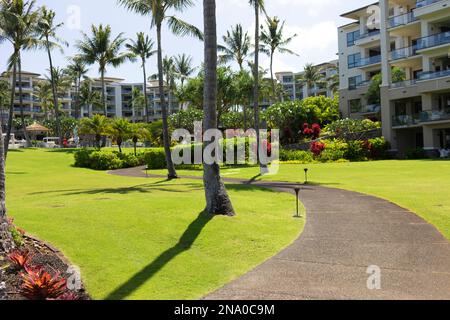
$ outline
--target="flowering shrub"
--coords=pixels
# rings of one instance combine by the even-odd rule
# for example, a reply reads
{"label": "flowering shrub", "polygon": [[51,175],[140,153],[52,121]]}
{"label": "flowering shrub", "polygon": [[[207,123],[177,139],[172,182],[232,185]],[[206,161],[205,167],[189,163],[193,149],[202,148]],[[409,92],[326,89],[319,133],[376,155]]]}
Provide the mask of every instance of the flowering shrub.
{"label": "flowering shrub", "polygon": [[311,143],[311,151],[316,157],[320,156],[320,155],[325,149],[326,145],[324,143],[315,141],[316,142]]}
{"label": "flowering shrub", "polygon": [[304,136],[314,140],[319,138],[321,132],[321,128],[319,124],[315,123],[310,127],[308,123],[304,123],[303,126],[302,132]]}

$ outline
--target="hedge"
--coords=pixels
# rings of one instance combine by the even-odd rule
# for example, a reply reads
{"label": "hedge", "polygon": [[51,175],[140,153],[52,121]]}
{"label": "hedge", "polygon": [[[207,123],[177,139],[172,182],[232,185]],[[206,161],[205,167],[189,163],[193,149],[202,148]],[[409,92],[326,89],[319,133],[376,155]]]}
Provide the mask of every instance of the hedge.
{"label": "hedge", "polygon": [[111,152],[109,151],[99,151],[95,149],[83,149],[76,151],[74,156],[75,160],[75,166],[78,167],[87,168],[97,170],[115,170],[117,169],[134,167],[145,164],[144,154],[142,152],[136,156],[131,153],[120,153],[116,151]]}

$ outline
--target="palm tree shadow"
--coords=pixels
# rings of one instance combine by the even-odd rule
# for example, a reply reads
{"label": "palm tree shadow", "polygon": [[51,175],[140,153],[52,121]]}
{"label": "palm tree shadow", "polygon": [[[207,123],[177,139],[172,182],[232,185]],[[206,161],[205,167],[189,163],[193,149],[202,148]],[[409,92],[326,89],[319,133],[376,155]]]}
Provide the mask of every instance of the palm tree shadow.
{"label": "palm tree shadow", "polygon": [[181,236],[176,245],[168,249],[161,254],[154,260],[137,273],[127,281],[121,285],[106,297],[106,300],[121,300],[127,297],[155,275],[159,271],[167,264],[177,256],[182,253],[190,249],[195,241],[198,237],[205,226],[213,219],[213,215],[208,214],[205,211],[200,213],[196,219],[191,223]]}

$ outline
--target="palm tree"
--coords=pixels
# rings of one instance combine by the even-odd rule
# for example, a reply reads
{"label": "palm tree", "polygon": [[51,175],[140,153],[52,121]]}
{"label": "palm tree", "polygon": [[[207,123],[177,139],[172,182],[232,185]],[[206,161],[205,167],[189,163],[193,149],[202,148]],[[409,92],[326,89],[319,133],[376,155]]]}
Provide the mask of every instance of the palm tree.
{"label": "palm tree", "polygon": [[276,17],[270,18],[268,17],[266,21],[266,28],[262,28],[261,37],[261,41],[263,45],[260,50],[270,56],[270,70],[272,85],[272,94],[274,99],[276,97],[275,88],[275,83],[273,71],[273,60],[275,52],[286,53],[294,55],[297,54],[285,47],[298,35],[294,34],[294,35],[285,39],[283,34],[285,22],[283,21],[280,25],[280,20]]}
{"label": "palm tree", "polygon": [[102,115],[97,114],[90,118],[82,118],[80,125],[80,134],[93,135],[95,136],[95,143],[97,148],[100,149],[101,147],[101,143],[102,137],[108,133],[110,123],[110,119]]}
{"label": "palm tree", "polygon": [[48,10],[44,5],[41,9],[41,15],[37,27],[37,32],[41,41],[43,41],[48,57],[50,68],[50,80],[52,87],[53,100],[53,104],[55,109],[55,114],[56,130],[61,144],[63,139],[59,115],[59,109],[57,89],[54,77],[54,70],[52,57],[51,53],[52,49],[58,48],[63,52],[61,44],[65,46],[69,46],[67,42],[59,38],[56,34],[58,28],[62,27],[64,23],[55,24],[55,17],[56,13],[52,10]]}
{"label": "palm tree", "polygon": [[[203,0],[204,25],[205,39],[204,44],[205,48],[204,69],[205,74],[204,77],[204,130],[217,129],[217,37],[216,14],[216,5],[215,0]],[[203,177],[205,190],[206,204],[206,211],[210,214],[218,214],[232,216],[236,215],[220,175],[220,166],[216,163],[211,165],[203,163],[204,173]],[[204,141],[204,147],[208,146],[211,142]]]}
{"label": "palm tree", "polygon": [[199,29],[183,21],[172,15],[168,15],[168,11],[172,10],[180,12],[193,5],[193,0],[118,0],[119,3],[128,9],[142,15],[151,15],[151,27],[156,27],[158,54],[157,52],[158,72],[159,90],[160,94],[163,126],[164,146],[169,179],[173,179],[178,178],[171,156],[167,108],[164,93],[163,65],[162,48],[162,26],[163,22],[167,22],[168,26],[174,34],[181,36],[192,35],[202,39],[203,35]]}
{"label": "palm tree", "polygon": [[[322,85],[326,84],[326,81],[321,68],[310,63],[309,63],[305,65],[303,73],[298,80],[299,81],[297,82],[307,87],[306,88],[309,96],[310,90],[314,89],[317,85]],[[316,97],[317,93],[317,92],[313,93]]]}
{"label": "palm tree", "polygon": [[139,140],[141,140],[148,139],[150,136],[150,132],[142,125],[144,124],[132,124],[130,129],[130,133],[129,136],[133,143],[134,151],[135,156],[137,156],[137,144]]}
{"label": "palm tree", "polygon": [[22,0],[10,0],[0,2],[0,39],[10,42],[13,47],[13,52],[8,61],[8,69],[12,74],[11,97],[7,132],[5,142],[5,160],[7,155],[10,138],[13,125],[13,119],[16,87],[17,83],[17,74],[18,72],[19,97],[21,124],[24,135],[29,147],[31,142],[27,132],[23,108],[21,51],[36,48],[40,43],[36,36],[36,30],[39,19],[39,12],[34,10],[35,4],[35,0],[26,1]]}
{"label": "palm tree", "polygon": [[340,84],[340,79],[337,66],[335,67],[330,70],[334,71],[332,75],[329,76],[326,80],[326,81],[328,84],[328,88],[334,95],[337,91],[338,92]]}
{"label": "palm tree", "polygon": [[[146,99],[144,94],[142,92],[138,87],[134,87],[133,91],[132,92],[132,98],[133,118],[133,122],[136,122],[136,115],[137,111],[143,110],[145,108],[147,99]],[[147,122],[148,124],[148,119]]]}
{"label": "palm tree", "polygon": [[170,114],[172,111],[172,92],[174,91],[175,85],[175,75],[176,69],[174,59],[175,58],[171,57],[165,56],[163,60],[163,73],[168,90],[168,113]]}
{"label": "palm tree", "polygon": [[192,66],[192,57],[183,53],[179,55],[174,58],[176,76],[180,79],[182,88],[184,85],[184,81],[187,79],[195,72],[196,68]]}
{"label": "palm tree", "polygon": [[91,36],[89,36],[85,33],[83,33],[83,39],[77,42],[77,47],[80,52],[79,58],[88,65],[96,63],[99,65],[99,70],[101,77],[101,83],[102,89],[101,93],[102,97],[102,104],[104,111],[104,115],[107,116],[108,114],[106,95],[105,75],[107,66],[110,65],[114,67],[117,67],[132,57],[129,52],[121,52],[122,46],[126,40],[123,37],[123,33],[121,33],[111,40],[111,28],[108,24],[104,27],[101,23],[98,27],[94,25],[91,26]]}
{"label": "palm tree", "polygon": [[243,68],[243,64],[246,58],[248,57],[251,45],[251,41],[248,32],[243,32],[242,24],[237,24],[236,26],[232,27],[230,31],[227,31],[227,34],[223,36],[223,42],[226,44],[223,46],[218,46],[218,50],[223,53],[219,58],[219,62],[227,63],[233,60],[235,60],[239,67],[242,72]]}
{"label": "palm tree", "polygon": [[9,101],[10,85],[8,81],[4,80],[0,80],[0,109],[1,125],[4,126],[4,113],[7,108],[7,105],[9,105]]}
{"label": "palm tree", "polygon": [[128,120],[123,118],[116,118],[111,124],[108,129],[108,131],[111,136],[117,143],[119,150],[120,153],[122,153],[122,145],[124,140],[128,139],[129,135],[130,135],[131,129],[130,124]]}
{"label": "palm tree", "polygon": [[79,119],[81,115],[80,93],[82,81],[82,78],[87,74],[88,70],[86,65],[79,56],[77,56],[70,58],[70,64],[67,66],[66,71],[67,75],[71,78],[75,84],[75,91],[76,89],[75,98],[75,119]]}
{"label": "palm tree", "polygon": [[92,117],[93,110],[92,110],[94,106],[97,107],[99,106],[102,107],[101,99],[101,95],[100,92],[92,90],[92,85],[91,87],[92,82],[89,78],[81,83],[80,90],[79,99],[80,109],[81,111],[81,106],[84,106],[88,108],[88,118]]}
{"label": "palm tree", "polygon": [[46,120],[49,120],[49,110],[53,107],[52,86],[51,82],[44,80],[45,81],[40,81],[37,85],[34,91],[34,95],[40,102],[44,110]]}
{"label": "palm tree", "polygon": [[[57,97],[57,101],[62,100],[70,90],[72,86],[72,80],[67,74],[65,70],[55,66],[52,70],[48,70],[50,74],[45,76],[48,82],[52,83],[52,91],[55,86],[55,93]],[[59,119],[60,115],[64,112],[57,106],[53,105],[54,112],[55,116],[55,120]]]}
{"label": "palm tree", "polygon": [[143,72],[144,82],[144,103],[146,115],[146,120],[147,124],[150,121],[149,116],[148,97],[147,93],[147,89],[146,62],[150,57],[154,55],[157,51],[153,50],[154,43],[147,35],[146,37],[142,31],[137,34],[137,41],[131,40],[131,43],[125,45],[128,49],[135,57],[139,57],[141,60],[141,65]]}

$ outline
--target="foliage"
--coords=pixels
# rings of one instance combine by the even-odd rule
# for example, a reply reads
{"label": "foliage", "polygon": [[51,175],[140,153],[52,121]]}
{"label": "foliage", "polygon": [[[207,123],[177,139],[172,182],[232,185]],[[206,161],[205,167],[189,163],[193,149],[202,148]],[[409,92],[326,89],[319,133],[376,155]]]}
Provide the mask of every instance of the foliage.
{"label": "foliage", "polygon": [[110,125],[107,130],[109,134],[117,144],[119,149],[120,154],[122,152],[122,148],[121,147],[123,142],[130,137],[131,131],[131,125],[129,121],[127,119],[123,118],[115,118]]}
{"label": "foliage", "polygon": [[321,156],[320,155],[324,150],[326,146],[323,142],[317,141],[315,141],[311,143],[310,151],[311,150],[315,157]]}
{"label": "foliage", "polygon": [[147,125],[146,128],[148,130],[149,134],[149,141],[152,147],[159,147],[163,146],[163,125],[162,120],[158,120]]}
{"label": "foliage", "polygon": [[10,254],[8,255],[8,259],[12,265],[12,268],[16,270],[26,270],[26,269],[29,265],[33,257],[33,255],[27,250],[15,250]]}
{"label": "foliage", "polygon": [[358,140],[353,140],[347,142],[348,147],[345,154],[345,159],[352,161],[362,161],[367,160],[367,159],[369,155],[368,150],[364,141]]}
{"label": "foliage", "polygon": [[[69,138],[72,136],[75,129],[77,127],[78,121],[71,117],[60,117],[59,122],[60,120],[60,123],[61,133],[64,138]],[[57,135],[56,124],[56,120],[54,119],[48,119],[50,120],[45,120],[43,121],[43,125],[49,129],[50,129],[49,135]]]}
{"label": "foliage", "polygon": [[175,113],[169,117],[169,125],[172,130],[177,129],[187,129],[190,133],[194,133],[194,122],[199,121],[203,121],[203,111],[198,109],[193,108],[189,108],[186,110],[180,110],[179,112]]}
{"label": "foliage", "polygon": [[368,131],[369,131],[381,128],[381,122],[374,122],[368,119],[361,120],[355,119],[346,119],[341,119],[327,125],[324,130],[327,134],[335,136],[337,138],[349,140],[356,139],[361,139],[361,136]]}
{"label": "foliage", "polygon": [[[380,87],[382,83],[382,75],[383,74],[379,73],[372,77],[370,85],[365,95],[366,99],[367,99],[369,104],[381,104]],[[406,76],[405,72],[401,69],[397,67],[393,67],[392,70],[392,82],[401,82],[406,80]]]}
{"label": "foliage", "polygon": [[406,149],[405,157],[410,160],[423,159],[427,158],[427,156],[425,150],[422,148],[411,148],[407,150]]}
{"label": "foliage", "polygon": [[310,163],[314,161],[313,155],[310,151],[292,150],[280,149],[280,161],[285,162],[290,162],[297,161],[301,163]]}
{"label": "foliage", "polygon": [[94,149],[88,149],[87,148],[76,151],[74,155],[75,161],[75,166],[78,167],[87,168],[95,170],[113,170],[117,169],[135,167],[141,165],[145,163],[143,154],[124,153],[113,151],[114,152],[106,151],[98,151]]}
{"label": "foliage", "polygon": [[144,158],[145,158],[145,162],[146,164],[149,169],[162,169],[166,168],[166,162],[165,153],[163,148],[154,148],[146,152]]}
{"label": "foliage", "polygon": [[341,140],[333,139],[335,140],[329,140],[323,141],[321,142],[325,143],[325,148],[318,158],[319,161],[324,162],[333,162],[338,161],[342,159],[345,159],[348,148],[348,144],[345,142]]}
{"label": "foliage", "polygon": [[21,274],[23,281],[23,285],[21,289],[21,294],[27,298],[31,300],[38,300],[55,299],[65,293],[66,289],[66,279],[62,278],[57,274],[53,276],[40,267],[35,269],[31,268],[26,268],[26,272]]}
{"label": "foliage", "polygon": [[98,148],[102,147],[100,143],[102,136],[107,135],[109,129],[110,121],[106,116],[96,114],[91,118],[83,118],[80,123],[79,131],[81,135],[91,135],[95,136],[96,143]]}
{"label": "foliage", "polygon": [[376,138],[370,139],[366,142],[369,144],[370,158],[373,159],[386,159],[388,155],[387,154],[388,150],[390,149],[390,145],[388,141],[383,137],[380,137]]}
{"label": "foliage", "polygon": [[16,247],[22,247],[24,244],[24,240],[23,236],[25,235],[25,231],[17,227],[14,223],[14,219],[12,218],[8,218],[8,225],[9,225],[8,229],[12,237],[14,243]]}
{"label": "foliage", "polygon": [[243,113],[234,111],[233,111],[222,114],[220,121],[221,125],[222,128],[227,129],[240,129],[244,128],[244,117]]}

